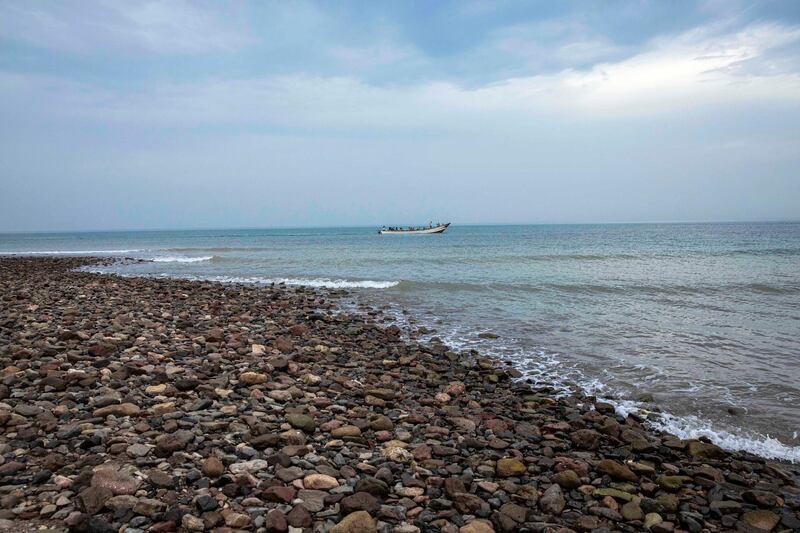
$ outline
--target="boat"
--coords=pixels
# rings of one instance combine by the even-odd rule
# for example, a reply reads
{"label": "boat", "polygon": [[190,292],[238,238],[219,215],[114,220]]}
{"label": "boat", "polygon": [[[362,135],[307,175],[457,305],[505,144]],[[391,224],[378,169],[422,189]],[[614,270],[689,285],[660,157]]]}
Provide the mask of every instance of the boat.
{"label": "boat", "polygon": [[441,234],[449,227],[450,223],[440,224],[435,225],[429,224],[426,228],[425,226],[419,227],[388,227],[384,226],[378,230],[378,234],[382,235],[403,234],[401,235],[420,234]]}

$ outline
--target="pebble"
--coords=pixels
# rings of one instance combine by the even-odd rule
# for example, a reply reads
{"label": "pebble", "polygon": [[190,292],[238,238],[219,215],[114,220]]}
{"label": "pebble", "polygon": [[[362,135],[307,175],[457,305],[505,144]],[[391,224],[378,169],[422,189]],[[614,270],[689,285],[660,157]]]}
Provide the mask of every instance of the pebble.
{"label": "pebble", "polygon": [[468,350],[455,352],[435,340],[421,343],[386,321],[380,310],[342,310],[337,301],[352,297],[343,291],[280,286],[252,286],[181,280],[110,277],[71,269],[106,259],[82,258],[0,258],[0,529],[90,532],[234,531],[283,532],[468,533],[542,531],[776,531],[800,527],[800,497],[796,467],[724,450],[704,440],[686,440],[648,430],[639,418],[618,416],[611,404],[587,395],[557,396],[554,389],[522,383],[512,368]]}

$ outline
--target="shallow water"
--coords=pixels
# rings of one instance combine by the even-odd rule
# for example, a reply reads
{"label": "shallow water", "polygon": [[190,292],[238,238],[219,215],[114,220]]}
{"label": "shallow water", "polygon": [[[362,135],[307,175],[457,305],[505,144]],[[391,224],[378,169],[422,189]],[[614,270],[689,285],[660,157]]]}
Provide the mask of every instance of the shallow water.
{"label": "shallow water", "polygon": [[[0,235],[0,252],[103,254],[147,258],[155,262],[110,268],[118,273],[173,276],[243,282],[273,282],[352,288],[358,300],[384,306],[401,321],[425,325],[454,347],[471,347],[512,360],[533,380],[617,396],[621,409],[658,407],[669,413],[659,419],[662,426],[685,437],[706,434],[728,447],[749,450],[766,456],[800,461],[800,223],[748,224],[545,225],[539,226],[452,226],[446,234],[430,236],[378,236],[373,228],[354,228]],[[656,404],[634,403],[643,394],[653,395]],[[479,338],[485,331],[499,335],[497,339]]]}

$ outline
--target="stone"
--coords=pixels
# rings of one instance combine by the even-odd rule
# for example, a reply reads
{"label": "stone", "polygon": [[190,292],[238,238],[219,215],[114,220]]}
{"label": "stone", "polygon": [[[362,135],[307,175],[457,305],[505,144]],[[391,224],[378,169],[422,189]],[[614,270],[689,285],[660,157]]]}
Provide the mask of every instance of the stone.
{"label": "stone", "polygon": [[572,432],[570,435],[570,439],[575,447],[582,450],[595,450],[599,446],[600,440],[600,435],[597,431],[590,429],[582,429]]}
{"label": "stone", "polygon": [[604,497],[610,497],[622,501],[629,502],[634,499],[634,495],[617,489],[611,488],[599,488],[594,490],[593,495],[595,497],[601,498]]}
{"label": "stone", "polygon": [[96,417],[105,417],[111,415],[119,417],[132,416],[139,414],[141,410],[137,405],[130,403],[123,403],[121,404],[116,404],[96,409],[93,414]]}
{"label": "stone", "polygon": [[378,497],[386,497],[389,493],[389,487],[387,483],[381,480],[371,476],[367,476],[359,479],[354,488],[355,492],[365,492]]}
{"label": "stone", "polygon": [[694,457],[708,459],[721,459],[726,457],[727,453],[719,447],[713,444],[707,443],[700,441],[690,441],[687,446],[688,454]]}
{"label": "stone", "polygon": [[204,474],[212,478],[216,478],[221,476],[225,471],[224,465],[220,459],[214,456],[210,456],[203,461],[201,467]]}
{"label": "stone", "polygon": [[583,485],[579,477],[575,471],[571,470],[564,470],[557,473],[551,478],[553,482],[564,488],[569,489],[573,489]]}
{"label": "stone", "polygon": [[193,433],[187,430],[179,430],[173,433],[159,436],[156,440],[156,452],[162,455],[168,455],[176,451],[185,449],[189,443],[193,441],[195,437]]}
{"label": "stone", "polygon": [[288,524],[297,528],[304,528],[311,527],[313,523],[313,518],[309,512],[303,504],[299,504],[294,506],[290,512],[286,516]]}
{"label": "stone", "polygon": [[91,480],[91,486],[97,488],[107,489],[114,495],[126,494],[131,495],[135,493],[139,486],[141,481],[131,474],[131,469],[127,467],[120,468],[111,465],[101,467],[95,470]]}
{"label": "stone", "polygon": [[365,511],[371,514],[375,514],[380,508],[380,502],[371,494],[364,492],[355,492],[354,494],[345,497],[339,502],[342,514],[349,514],[358,511]]}
{"label": "stone", "polygon": [[149,454],[152,448],[144,444],[138,443],[127,447],[126,453],[132,457],[136,458],[143,457]]}
{"label": "stone", "polygon": [[264,527],[267,533],[283,533],[288,531],[289,525],[286,518],[283,513],[276,509],[272,509],[267,512],[264,523]]}
{"label": "stone", "polygon": [[506,503],[500,507],[500,512],[505,515],[509,517],[513,520],[518,523],[522,523],[526,521],[527,513],[527,509],[519,505],[512,503]]}
{"label": "stone", "polygon": [[223,515],[224,517],[225,525],[237,529],[241,529],[246,528],[250,526],[251,520],[249,515],[243,513],[229,512]]}
{"label": "stone", "polygon": [[314,418],[308,415],[294,413],[286,414],[286,421],[295,428],[300,429],[309,434],[314,432],[316,428],[316,424]]}
{"label": "stone", "polygon": [[375,520],[366,511],[357,511],[346,516],[330,530],[330,533],[377,533],[377,526]]}
{"label": "stone", "polygon": [[269,377],[265,374],[247,371],[239,375],[239,381],[244,384],[250,386],[261,384],[265,383],[269,381]]}
{"label": "stone", "polygon": [[662,489],[670,491],[675,491],[679,490],[687,479],[683,476],[659,476],[656,480],[656,482]]}
{"label": "stone", "polygon": [[359,437],[361,434],[361,430],[357,426],[349,425],[345,425],[331,430],[331,435],[336,438],[353,437]]}
{"label": "stone", "polygon": [[108,488],[101,486],[91,486],[83,490],[79,495],[79,499],[82,507],[88,515],[93,515],[100,511],[108,500],[113,496],[113,492]]}
{"label": "stone", "polygon": [[749,490],[742,493],[743,499],[748,502],[760,506],[758,507],[771,508],[779,505],[778,497],[774,494],[770,492],[759,490]]}
{"label": "stone", "polygon": [[159,500],[150,498],[140,498],[134,506],[133,511],[137,514],[149,517],[152,517],[156,514],[163,511],[166,506],[164,503]]}
{"label": "stone", "polygon": [[270,464],[266,461],[261,459],[255,459],[253,460],[230,464],[229,469],[233,474],[241,474],[246,472],[251,474],[269,468]]}
{"label": "stone", "polygon": [[520,460],[513,458],[504,458],[498,460],[496,464],[496,471],[498,476],[503,477],[511,477],[523,475],[527,472],[527,468]]}
{"label": "stone", "polygon": [[597,471],[608,475],[613,479],[636,482],[639,478],[629,468],[617,462],[610,459],[602,459],[596,466]]}
{"label": "stone", "polygon": [[742,521],[752,527],[767,531],[772,531],[777,526],[780,521],[780,517],[776,514],[767,510],[756,510],[744,513],[741,518]]}
{"label": "stone", "polygon": [[297,497],[302,501],[305,508],[312,513],[316,513],[322,510],[325,505],[324,503],[325,499],[328,495],[328,493],[320,490],[311,490],[306,489],[298,491]]}
{"label": "stone", "polygon": [[305,489],[328,490],[339,486],[337,479],[331,476],[323,474],[311,474],[303,477],[303,485]]}
{"label": "stone", "polygon": [[553,484],[545,491],[538,501],[538,505],[543,512],[553,515],[560,515],[564,509],[566,502],[559,485]]}
{"label": "stone", "polygon": [[185,529],[191,531],[204,531],[205,527],[203,520],[197,517],[188,514],[182,515],[181,524]]}
{"label": "stone", "polygon": [[369,424],[371,429],[375,431],[390,431],[394,429],[394,424],[390,418],[384,415],[380,415],[370,419]]}
{"label": "stone", "polygon": [[463,526],[458,529],[459,533],[495,533],[495,529],[489,521],[481,519],[472,520]]}
{"label": "stone", "polygon": [[663,518],[657,513],[649,513],[645,516],[643,525],[645,529],[651,530],[654,526],[663,522]]}
{"label": "stone", "polygon": [[636,501],[630,501],[621,506],[620,513],[624,519],[630,521],[639,521],[644,518],[644,514],[638,502]]}

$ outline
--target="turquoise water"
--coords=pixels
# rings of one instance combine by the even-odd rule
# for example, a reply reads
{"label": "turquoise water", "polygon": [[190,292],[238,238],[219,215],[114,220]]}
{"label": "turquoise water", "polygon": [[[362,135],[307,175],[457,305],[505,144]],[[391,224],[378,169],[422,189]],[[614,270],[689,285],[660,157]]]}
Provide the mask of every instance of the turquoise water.
{"label": "turquoise water", "polygon": [[[800,223],[706,224],[452,226],[445,234],[430,236],[378,236],[374,228],[354,228],[26,234],[0,235],[0,252],[103,254],[151,259],[155,261],[107,269],[118,273],[197,278],[231,282],[300,284],[351,288],[354,302],[381,306],[405,326],[424,325],[455,347],[471,347],[512,360],[533,381],[616,396],[619,409],[663,410],[654,423],[684,436],[708,435],[726,447],[750,450],[762,455],[800,461]],[[643,394],[654,396],[655,403],[637,402]],[[499,338],[480,338],[481,333],[495,333]]]}

